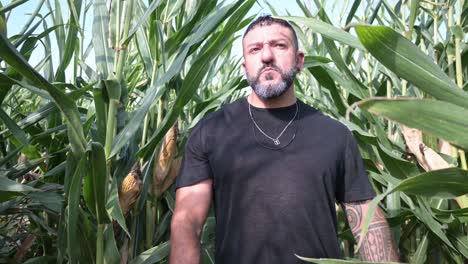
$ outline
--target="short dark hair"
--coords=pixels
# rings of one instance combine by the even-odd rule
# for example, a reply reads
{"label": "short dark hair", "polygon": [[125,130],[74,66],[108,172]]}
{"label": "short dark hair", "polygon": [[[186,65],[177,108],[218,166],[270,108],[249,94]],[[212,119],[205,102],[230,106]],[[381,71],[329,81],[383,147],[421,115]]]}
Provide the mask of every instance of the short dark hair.
{"label": "short dark hair", "polygon": [[291,31],[293,35],[293,42],[295,50],[297,51],[299,47],[297,35],[294,29],[288,21],[282,19],[276,18],[274,18],[270,15],[264,15],[259,17],[248,26],[243,36],[243,40],[247,34],[252,30],[258,26],[262,27],[263,26],[268,26],[274,24],[278,24],[291,30]]}

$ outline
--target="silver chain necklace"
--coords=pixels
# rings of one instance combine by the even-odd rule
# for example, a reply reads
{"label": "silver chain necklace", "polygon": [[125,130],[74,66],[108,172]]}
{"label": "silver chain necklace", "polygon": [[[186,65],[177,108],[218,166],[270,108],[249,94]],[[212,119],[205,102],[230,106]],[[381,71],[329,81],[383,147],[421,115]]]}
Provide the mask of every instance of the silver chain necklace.
{"label": "silver chain necklace", "polygon": [[279,145],[282,143],[278,140],[292,123],[295,119],[298,113],[298,107],[297,100],[295,104],[296,106],[296,111],[293,117],[284,128],[279,135],[275,138],[272,137],[265,133],[259,126],[254,119],[251,110],[251,105],[252,104],[248,103],[249,110],[249,114],[251,119],[253,123],[260,132],[266,137],[273,141],[274,145],[278,146]]}

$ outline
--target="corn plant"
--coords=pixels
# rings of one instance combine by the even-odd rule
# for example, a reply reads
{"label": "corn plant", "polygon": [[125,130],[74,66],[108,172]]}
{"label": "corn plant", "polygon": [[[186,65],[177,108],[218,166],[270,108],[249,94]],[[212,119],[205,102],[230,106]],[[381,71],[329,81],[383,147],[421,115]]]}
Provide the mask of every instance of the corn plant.
{"label": "corn plant", "polygon": [[[15,1],[0,8],[1,32],[0,36],[2,125],[1,139],[1,230],[2,248],[1,257],[3,262],[21,262],[25,260],[41,262],[100,263],[146,263],[165,262],[168,254],[169,224],[174,202],[173,190],[167,192],[180,168],[180,150],[183,139],[177,140],[178,129],[185,134],[194,121],[219,105],[219,98],[231,94],[240,86],[242,78],[232,72],[229,63],[237,63],[228,55],[236,32],[252,19],[245,18],[254,1],[240,1],[229,3],[214,1],[103,1],[68,1],[63,7],[63,1],[38,1],[35,10],[19,35],[8,36],[4,26],[10,14],[27,1]],[[230,81],[216,92],[213,79],[216,73],[225,71]],[[43,59],[38,62],[30,60],[32,54],[37,47],[43,48]],[[206,249],[205,258],[212,259],[212,251]],[[88,44],[85,34],[92,34]],[[64,19],[64,12],[68,12],[68,21]],[[91,18],[92,24],[86,23]]]}
{"label": "corn plant", "polygon": [[[28,1],[17,0],[0,5],[0,226],[0,262],[57,263],[166,263],[169,250],[169,225],[174,205],[174,179],[177,175],[185,141],[192,127],[204,116],[224,104],[244,96],[247,85],[240,71],[240,58],[230,51],[237,34],[256,16],[246,16],[255,1],[223,1],[97,0],[61,1],[39,0],[17,35],[8,35],[9,17]],[[305,70],[300,74],[295,86],[299,98],[347,125],[354,133],[377,196],[371,206],[381,206],[387,214],[402,261],[414,263],[463,263],[468,258],[467,211],[468,176],[464,151],[468,149],[467,50],[466,41],[468,2],[463,0],[405,1],[321,1],[295,2],[304,13],[300,16],[287,16],[297,30],[306,58]],[[347,260],[318,260],[299,257],[318,263],[358,262],[356,253],[360,241],[354,241],[343,214],[339,211],[339,234]],[[210,214],[203,230],[201,241],[204,263],[214,263],[214,215]],[[37,50],[44,50],[38,61],[31,59]],[[266,1],[273,15],[282,15]]]}

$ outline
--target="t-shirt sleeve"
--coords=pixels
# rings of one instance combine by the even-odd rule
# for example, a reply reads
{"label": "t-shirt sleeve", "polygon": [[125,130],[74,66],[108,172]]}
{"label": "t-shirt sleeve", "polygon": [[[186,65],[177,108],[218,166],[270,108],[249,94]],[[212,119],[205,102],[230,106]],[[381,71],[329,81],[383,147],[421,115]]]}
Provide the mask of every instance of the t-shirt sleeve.
{"label": "t-shirt sleeve", "polygon": [[375,193],[371,185],[366,171],[355,139],[349,130],[348,132],[347,130],[345,147],[343,155],[342,173],[338,180],[336,197],[338,202],[353,202],[371,199],[375,197]]}
{"label": "t-shirt sleeve", "polygon": [[192,131],[186,143],[184,155],[182,163],[181,170],[176,180],[176,188],[186,187],[187,186],[193,185],[208,178],[212,178],[212,174],[203,138],[202,129],[203,121],[201,121]]}

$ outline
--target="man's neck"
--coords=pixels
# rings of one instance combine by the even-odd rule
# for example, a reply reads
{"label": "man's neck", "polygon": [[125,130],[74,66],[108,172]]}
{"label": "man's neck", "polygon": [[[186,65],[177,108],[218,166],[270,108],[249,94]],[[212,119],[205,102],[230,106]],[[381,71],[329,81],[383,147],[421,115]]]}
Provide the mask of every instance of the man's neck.
{"label": "man's neck", "polygon": [[250,95],[249,95],[247,99],[250,104],[255,107],[262,108],[276,108],[285,107],[295,104],[297,99],[294,94],[294,90],[292,86],[291,88],[282,95],[278,97],[270,99],[264,99],[259,97],[252,91]]}

